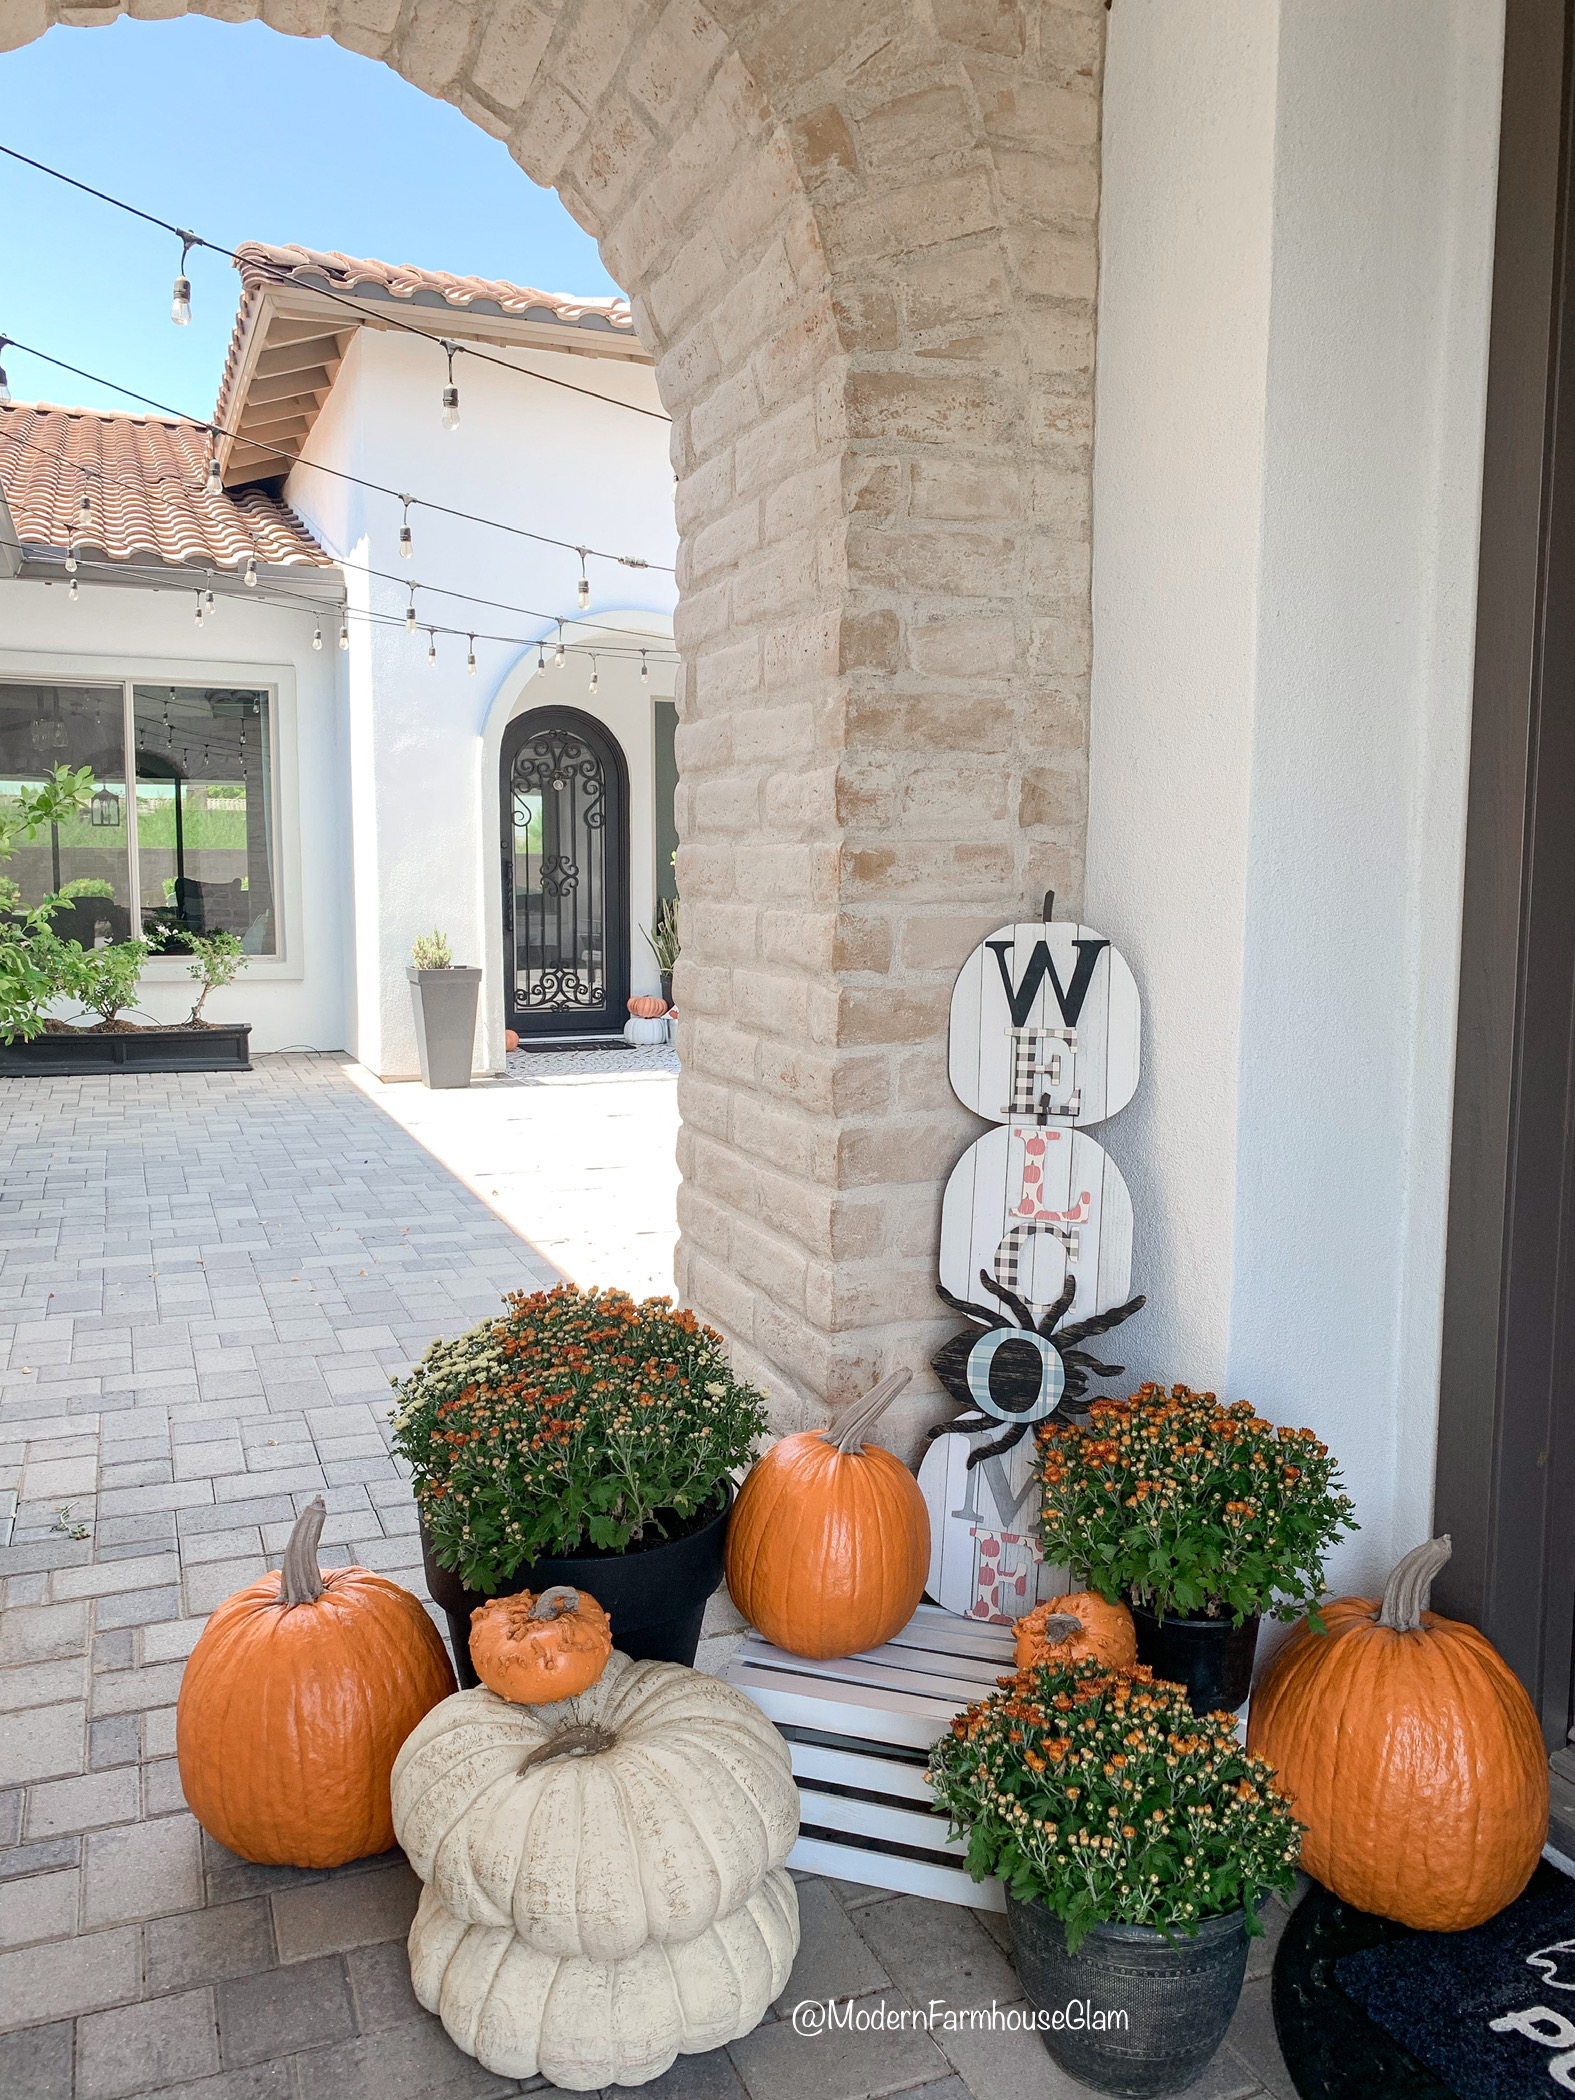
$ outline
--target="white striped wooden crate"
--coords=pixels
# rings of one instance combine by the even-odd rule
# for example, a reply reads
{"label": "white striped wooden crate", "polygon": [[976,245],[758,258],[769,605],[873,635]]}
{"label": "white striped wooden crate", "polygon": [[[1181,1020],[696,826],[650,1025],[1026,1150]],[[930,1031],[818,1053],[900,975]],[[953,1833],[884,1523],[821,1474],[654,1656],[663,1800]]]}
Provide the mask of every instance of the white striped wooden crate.
{"label": "white striped wooden crate", "polygon": [[924,1776],[928,1750],[963,1706],[988,1694],[1014,1664],[1011,1627],[967,1620],[925,1603],[892,1642],[857,1656],[822,1662],[794,1656],[752,1633],[726,1671],[727,1679],[750,1695],[788,1738],[801,1797],[802,1831],[788,1865],[850,1881],[993,1910],[1005,1909],[999,1881],[973,1882],[960,1863],[966,1846],[948,1841],[946,1820],[933,1810]]}

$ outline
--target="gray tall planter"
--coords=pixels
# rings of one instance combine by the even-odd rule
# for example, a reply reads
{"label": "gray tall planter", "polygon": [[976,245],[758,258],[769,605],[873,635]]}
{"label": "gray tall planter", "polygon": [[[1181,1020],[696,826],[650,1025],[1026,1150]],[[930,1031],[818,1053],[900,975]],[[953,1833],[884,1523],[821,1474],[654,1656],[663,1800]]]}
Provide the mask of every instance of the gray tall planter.
{"label": "gray tall planter", "polygon": [[471,1078],[476,1016],[481,971],[477,966],[428,969],[406,968],[411,988],[422,1083],[433,1089],[468,1087]]}

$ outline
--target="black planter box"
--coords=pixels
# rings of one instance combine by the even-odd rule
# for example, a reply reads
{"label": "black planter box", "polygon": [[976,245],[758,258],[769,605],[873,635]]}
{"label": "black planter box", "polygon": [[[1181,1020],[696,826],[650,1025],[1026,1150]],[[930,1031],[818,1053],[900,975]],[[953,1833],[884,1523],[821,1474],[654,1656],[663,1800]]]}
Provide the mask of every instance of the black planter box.
{"label": "black planter box", "polygon": [[249,1048],[250,1024],[217,1024],[213,1026],[105,1033],[47,1033],[31,1040],[0,1043],[0,1076],[87,1076],[125,1072],[250,1071]]}

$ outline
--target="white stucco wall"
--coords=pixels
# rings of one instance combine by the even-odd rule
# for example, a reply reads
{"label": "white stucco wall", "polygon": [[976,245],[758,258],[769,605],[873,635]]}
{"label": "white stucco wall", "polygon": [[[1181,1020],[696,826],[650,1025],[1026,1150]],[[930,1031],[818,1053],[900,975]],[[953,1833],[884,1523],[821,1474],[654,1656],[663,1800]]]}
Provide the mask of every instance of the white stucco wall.
{"label": "white stucco wall", "polygon": [[1134,1281],[1153,1302],[1122,1336],[1132,1371],[1246,1395],[1274,1419],[1311,1423],[1340,1455],[1364,1528],[1332,1564],[1337,1587],[1369,1582],[1427,1529],[1431,1503],[1502,26],[1495,0],[1125,0],[1111,13],[1106,81],[1094,565],[1095,638],[1086,916],[1133,961],[1146,999],[1146,1076],[1135,1106],[1102,1134],[1131,1182],[1139,1226]]}
{"label": "white stucco wall", "polygon": [[[253,1050],[340,1049],[347,1041],[350,984],[347,897],[339,846],[345,790],[335,650],[313,651],[311,615],[227,597],[204,629],[195,627],[191,590],[153,591],[97,586],[85,578],[78,602],[70,603],[63,587],[28,581],[0,581],[0,678],[267,684],[276,690],[275,744],[279,890],[284,953],[255,959],[231,988],[211,994],[204,1011],[208,1018],[251,1022]],[[139,990],[139,1008],[156,1021],[175,1021],[189,1012],[195,994],[183,962],[159,957],[149,963]]]}
{"label": "white stucco wall", "polygon": [[[350,1047],[384,1077],[414,1075],[417,1057],[405,970],[412,938],[435,925],[449,935],[456,960],[484,967],[478,1069],[500,1069],[504,1057],[498,751],[505,721],[528,705],[564,703],[597,715],[620,738],[630,770],[633,926],[650,922],[654,879],[652,701],[672,697],[672,574],[590,563],[591,608],[577,611],[575,554],[419,509],[412,512],[413,557],[398,557],[399,503],[305,466],[291,474],[286,496],[346,567],[351,605],[402,617],[408,584],[440,584],[550,616],[539,618],[417,590],[419,633],[352,619],[350,649],[340,658],[351,781],[349,844],[357,964]],[[445,364],[436,348],[392,332],[361,330],[311,436],[309,461],[560,538],[671,565],[676,549],[667,425],[461,359],[461,428],[445,432],[438,409]],[[650,369],[610,360],[511,351],[513,361],[652,409],[660,406]],[[647,645],[657,655],[642,686],[636,660],[600,659],[598,694],[588,694],[589,660],[572,652],[561,674],[550,667],[558,619],[597,623],[615,645]],[[549,670],[538,676],[535,647],[477,640],[478,674],[466,674],[466,639],[439,635],[437,667],[427,665],[427,623],[514,637],[549,636]],[[656,990],[655,965],[635,930],[631,989]],[[584,623],[569,628],[570,643],[597,638]]]}

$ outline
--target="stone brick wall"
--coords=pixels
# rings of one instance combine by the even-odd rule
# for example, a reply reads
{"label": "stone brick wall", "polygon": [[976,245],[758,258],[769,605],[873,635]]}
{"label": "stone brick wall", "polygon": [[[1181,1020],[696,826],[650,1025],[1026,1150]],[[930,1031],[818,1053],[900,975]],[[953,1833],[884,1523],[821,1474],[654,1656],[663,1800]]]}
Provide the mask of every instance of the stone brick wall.
{"label": "stone brick wall", "polygon": [[[449,0],[208,0],[202,13],[336,39],[465,110],[595,234],[655,353],[680,482],[680,831],[683,1166],[680,1288],[770,1389],[784,1428],[812,1421],[898,1363],[920,1367],[949,1322],[933,1296],[939,1188],[974,1129],[945,1084],[945,1013],[952,974],[972,943],[1055,888],[1069,908],[1080,900],[1089,654],[1090,472],[1103,10],[1101,0]],[[58,7],[50,0],[0,0],[0,49],[26,42],[49,26],[182,14],[183,0]],[[891,1435],[903,1445],[932,1411],[926,1375]]]}

